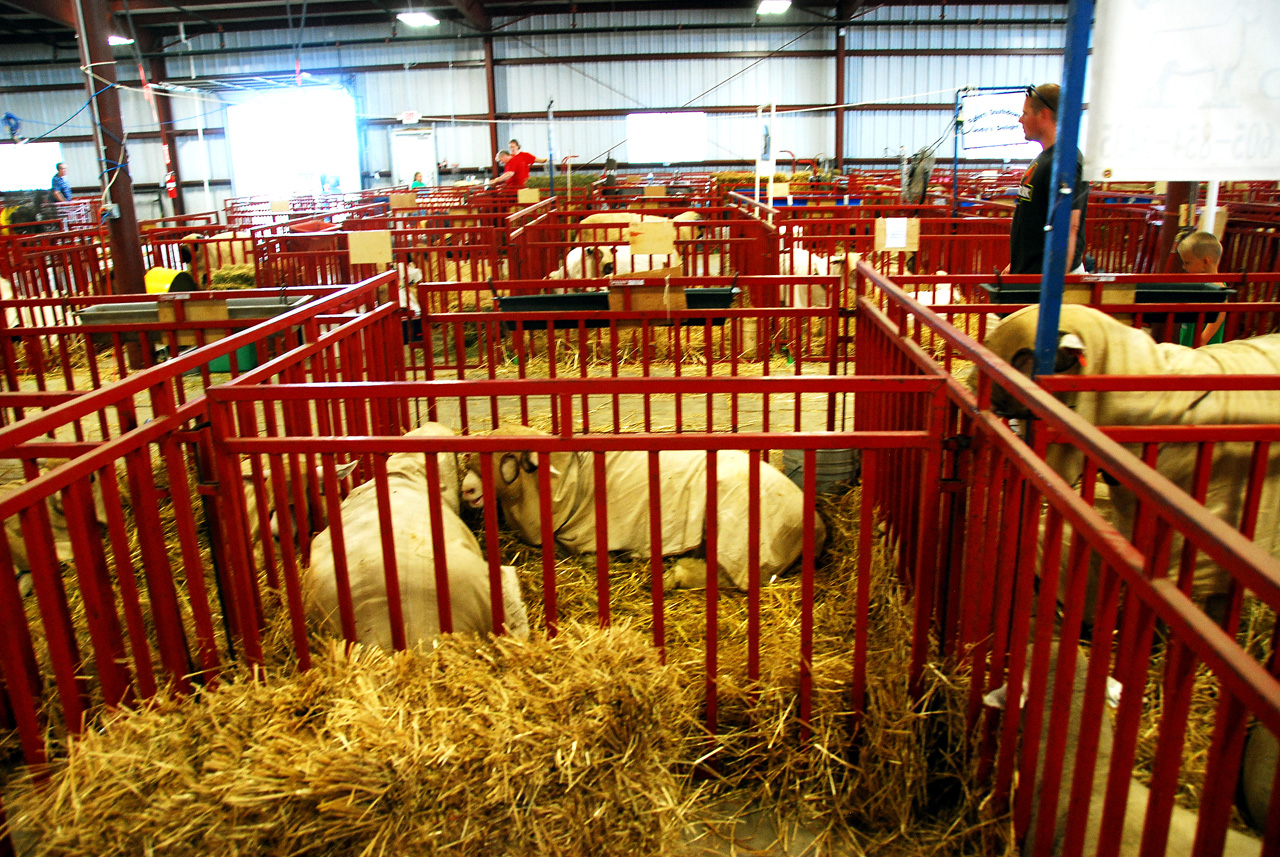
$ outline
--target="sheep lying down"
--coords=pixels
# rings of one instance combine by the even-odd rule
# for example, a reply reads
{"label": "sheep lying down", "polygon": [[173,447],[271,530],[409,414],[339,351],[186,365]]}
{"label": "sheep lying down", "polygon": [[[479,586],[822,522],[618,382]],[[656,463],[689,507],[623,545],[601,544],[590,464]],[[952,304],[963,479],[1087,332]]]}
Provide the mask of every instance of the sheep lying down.
{"label": "sheep lying down", "polygon": [[[440,484],[429,487],[423,454],[397,453],[388,458],[388,491],[407,646],[430,641],[440,633],[434,558],[439,547],[433,543],[430,527],[430,493],[440,493],[453,628],[455,632],[493,633],[488,565],[474,535],[459,517],[457,472],[452,456],[441,453]],[[390,649],[392,642],[375,481],[371,480],[353,489],[341,505],[341,520],[358,642]],[[336,636],[342,633],[331,527],[314,537],[307,589],[308,612],[315,625]],[[506,565],[502,569],[502,589],[507,631],[515,636],[528,636],[527,618],[514,569]],[[447,427],[430,424],[410,432],[408,436],[453,435]]]}
{"label": "sheep lying down", "polygon": [[[659,479],[662,515],[662,555],[675,556],[704,546],[707,520],[706,453],[699,451],[664,451],[659,453]],[[648,487],[648,452],[622,451],[605,453],[608,550],[631,551],[642,558],[650,555]],[[717,452],[717,563],[721,580],[741,590],[748,589],[748,486],[750,458],[744,451]],[[595,487],[590,453],[551,453],[552,522],[555,541],[576,554],[596,551]],[[760,465],[760,571],[765,582],[794,564],[802,549],[804,512],[802,491],[770,464]],[[519,451],[493,455],[495,493],[508,521],[526,543],[542,545],[537,470],[545,461],[537,452]],[[461,498],[474,508],[484,507],[479,455],[471,455],[466,461]],[[664,580],[668,588],[705,586],[705,565],[683,561]],[[530,428],[515,427],[494,432],[516,436],[547,436]],[[820,551],[826,535],[822,520],[815,518],[815,549]]]}

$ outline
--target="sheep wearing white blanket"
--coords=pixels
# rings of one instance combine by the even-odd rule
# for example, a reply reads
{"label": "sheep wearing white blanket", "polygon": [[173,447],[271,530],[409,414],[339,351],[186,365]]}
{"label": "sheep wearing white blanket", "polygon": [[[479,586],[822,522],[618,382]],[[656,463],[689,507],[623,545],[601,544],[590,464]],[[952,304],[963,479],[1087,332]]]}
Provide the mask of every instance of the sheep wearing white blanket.
{"label": "sheep wearing white blanket", "polygon": [[[779,255],[779,275],[793,275],[816,276],[842,275],[846,261],[844,256],[825,256],[796,246]],[[800,308],[815,307],[824,307],[828,305],[828,286],[793,283],[788,286],[783,286],[780,297],[787,305]]]}
{"label": "sheep wearing white blanket", "polygon": [[191,234],[179,240],[179,254],[194,279],[202,288],[206,286],[212,273],[225,267],[254,263],[254,247],[252,234],[246,232],[228,231],[210,235]]}
{"label": "sheep wearing white blanket", "polygon": [[[1156,343],[1151,337],[1096,310],[1075,304],[1061,307],[1059,366],[1070,365],[1069,371],[1090,375],[1280,374],[1280,334],[1195,348],[1169,343]],[[1078,415],[1100,426],[1280,424],[1280,391],[1187,390],[1159,391],[1080,392],[1067,397]],[[1239,527],[1253,448],[1251,443],[1216,443],[1205,506],[1232,526]],[[984,341],[984,345],[1029,374],[1039,308],[1029,307],[1009,315]],[[1274,555],[1280,556],[1280,447],[1273,445],[1268,461],[1254,540]],[[1191,490],[1197,444],[1163,444],[1156,469],[1184,490]],[[1192,595],[1202,599],[1225,591],[1229,577],[1205,555],[1198,556]],[[1111,490],[1117,529],[1130,536],[1137,503],[1132,492],[1118,485]],[[1054,446],[1047,459],[1069,483],[1079,477],[1083,460],[1078,450]],[[1180,539],[1170,553],[1175,565],[1180,554]]]}
{"label": "sheep wearing white blanket", "polygon": [[[455,632],[493,633],[488,566],[474,535],[459,518],[457,470],[452,456],[440,452],[440,484],[429,487],[424,456],[418,453],[398,453],[387,458],[388,490],[407,646],[434,639],[440,633],[435,572],[435,551],[430,526],[430,491],[440,492],[453,628]],[[392,641],[375,481],[371,480],[353,489],[341,505],[342,526],[358,641],[391,649]],[[331,527],[313,539],[308,583],[309,611],[314,621],[332,634],[342,634]],[[527,618],[513,567],[502,567],[502,589],[507,630],[515,636],[528,636]],[[429,423],[406,436],[450,436],[454,433],[446,427]]]}
{"label": "sheep wearing white blanket", "polygon": [[683,268],[683,260],[679,252],[668,254],[633,254],[630,246],[600,247],[600,265],[602,273],[606,276],[616,277],[653,271],[669,268],[680,269],[676,272],[678,276]]}
{"label": "sheep wearing white blanket", "polygon": [[[696,210],[689,210],[670,218],[654,214],[632,211],[616,211],[600,212],[588,215],[579,222],[579,226],[593,227],[585,231],[586,240],[613,241],[628,240],[628,226],[639,223],[669,221],[679,223],[696,222],[701,220],[701,216]],[[702,227],[696,227],[695,232],[700,233]]]}
{"label": "sheep wearing white blanket", "polygon": [[[672,556],[692,551],[704,545],[707,514],[706,453],[701,451],[663,451],[659,453],[659,477],[662,517],[662,554]],[[618,451],[605,454],[608,551],[630,550],[641,556],[650,556],[648,485],[648,453],[641,451]],[[747,529],[750,456],[742,451],[717,452],[717,562],[721,579],[741,590],[748,589],[748,556],[751,534]],[[551,453],[552,522],[555,541],[576,554],[596,551],[595,486],[590,453]],[[760,464],[760,572],[765,582],[794,564],[802,549],[804,513],[803,492],[771,465]],[[546,462],[536,452],[516,451],[493,455],[495,493],[508,521],[526,543],[542,545],[537,468]],[[474,508],[484,506],[479,455],[470,455],[466,460],[461,498]],[[668,576],[668,586],[695,587],[705,585],[705,570],[697,564],[681,563],[677,572]],[[518,437],[547,437],[545,433],[517,425],[493,432]],[[822,520],[815,517],[815,551],[820,550],[826,535]]]}
{"label": "sheep wearing white blanket", "polygon": [[558,269],[548,274],[547,279],[575,279],[592,278],[601,276],[601,247],[573,247],[566,255],[565,260]]}

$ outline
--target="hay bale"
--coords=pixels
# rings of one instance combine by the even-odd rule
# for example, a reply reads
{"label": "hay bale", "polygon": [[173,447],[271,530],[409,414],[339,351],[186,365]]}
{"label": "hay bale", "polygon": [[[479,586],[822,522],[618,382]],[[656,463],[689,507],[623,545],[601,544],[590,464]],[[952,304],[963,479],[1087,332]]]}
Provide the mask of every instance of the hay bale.
{"label": "hay bale", "polygon": [[214,290],[241,289],[250,289],[256,287],[256,271],[253,263],[225,265],[213,271],[210,276],[209,283],[209,289]]}
{"label": "hay bale", "polygon": [[334,646],[310,671],[263,681],[246,675],[187,701],[167,698],[142,711],[124,711],[77,741],[43,788],[29,779],[8,807],[12,826],[39,832],[38,854],[85,855],[164,853],[168,855],[247,854],[336,855],[374,853],[550,853],[647,854],[667,851],[682,827],[687,798],[679,768],[692,711],[679,669],[661,666],[645,640],[634,632],[567,626],[555,640],[481,642],[472,637],[444,637],[435,650],[392,654]]}

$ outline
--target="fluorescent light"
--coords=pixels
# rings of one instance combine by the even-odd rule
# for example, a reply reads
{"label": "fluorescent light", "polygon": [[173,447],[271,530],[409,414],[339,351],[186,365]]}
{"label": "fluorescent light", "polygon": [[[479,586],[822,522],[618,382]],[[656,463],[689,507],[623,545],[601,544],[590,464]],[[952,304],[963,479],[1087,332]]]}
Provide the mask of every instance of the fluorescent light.
{"label": "fluorescent light", "polygon": [[108,45],[115,46],[129,45],[134,43],[134,40],[130,38],[114,35],[108,35]]}
{"label": "fluorescent light", "polygon": [[790,0],[760,0],[756,14],[780,14],[786,12],[789,8],[791,4]]}
{"label": "fluorescent light", "polygon": [[439,24],[439,20],[429,13],[423,12],[402,12],[397,15],[397,19],[409,26],[415,27],[434,26]]}

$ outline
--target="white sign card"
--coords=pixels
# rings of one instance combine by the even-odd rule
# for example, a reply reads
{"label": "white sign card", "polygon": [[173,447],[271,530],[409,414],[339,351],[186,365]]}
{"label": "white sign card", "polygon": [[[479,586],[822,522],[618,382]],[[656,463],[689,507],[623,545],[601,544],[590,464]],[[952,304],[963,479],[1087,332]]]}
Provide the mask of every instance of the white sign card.
{"label": "white sign card", "polygon": [[962,111],[961,138],[963,151],[966,157],[971,153],[981,157],[994,157],[1010,159],[1033,159],[1041,152],[1040,144],[1027,141],[1019,121],[1026,95],[1022,89],[1014,92],[980,93],[962,95]]}
{"label": "white sign card", "polygon": [[[1275,46],[1280,27],[1280,3],[1270,0],[1225,0],[1216,4],[1193,0],[1099,0],[1095,18],[1093,51],[1089,61],[1089,124],[1085,168],[1085,179],[1108,181],[1154,180],[1179,181],[1266,180],[1280,175],[1280,53]],[[1133,41],[1140,34],[1141,47]]]}

